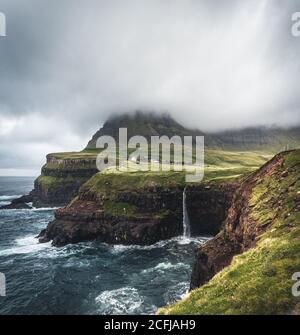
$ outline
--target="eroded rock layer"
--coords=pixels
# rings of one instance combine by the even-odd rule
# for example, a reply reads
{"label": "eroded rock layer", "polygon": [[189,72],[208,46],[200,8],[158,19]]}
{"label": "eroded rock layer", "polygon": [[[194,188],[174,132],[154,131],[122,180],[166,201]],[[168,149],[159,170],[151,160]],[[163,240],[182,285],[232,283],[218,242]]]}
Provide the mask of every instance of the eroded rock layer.
{"label": "eroded rock layer", "polygon": [[[79,195],[66,207],[56,211],[54,221],[49,224],[46,230],[41,233],[40,238],[41,243],[51,240],[56,246],[90,240],[99,240],[113,244],[150,244],[183,234],[183,225],[182,221],[183,213],[183,190],[185,186],[185,175],[180,173],[155,174],[136,173],[122,174],[98,173],[80,189]],[[192,234],[212,235],[218,232],[226,216],[236,184],[213,184],[204,186],[200,185],[187,188],[187,194],[188,210],[191,221]],[[199,220],[194,219],[200,214]]]}

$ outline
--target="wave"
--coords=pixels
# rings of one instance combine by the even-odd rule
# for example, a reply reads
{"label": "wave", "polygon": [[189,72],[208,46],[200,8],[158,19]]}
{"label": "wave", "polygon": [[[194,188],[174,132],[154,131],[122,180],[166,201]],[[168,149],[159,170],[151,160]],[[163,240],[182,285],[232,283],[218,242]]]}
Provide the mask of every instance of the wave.
{"label": "wave", "polygon": [[112,252],[114,253],[118,253],[130,250],[150,250],[160,248],[162,248],[169,244],[178,240],[178,237],[177,237],[166,240],[163,240],[151,245],[125,245],[119,244],[121,245],[116,245],[112,246]]}
{"label": "wave", "polygon": [[30,210],[37,212],[50,211],[56,210],[60,208],[61,207],[44,207],[40,208],[32,207]]}
{"label": "wave", "polygon": [[38,252],[47,248],[51,247],[51,242],[42,244],[39,243],[37,237],[36,239],[36,235],[32,235],[17,239],[15,242],[15,246],[7,249],[1,250],[0,251],[0,256],[6,256],[20,254],[26,254]]}
{"label": "wave", "polygon": [[174,243],[174,242],[180,245],[186,245],[192,243],[199,244],[203,244],[210,240],[213,237],[195,237],[187,238],[182,236],[178,236],[170,239],[164,240],[163,240],[151,245],[115,245],[112,246],[108,245],[107,246],[111,247],[111,252],[116,254],[132,250],[150,250],[159,248],[163,248],[169,244]]}
{"label": "wave", "polygon": [[[48,212],[56,210],[62,207],[46,207],[40,208],[32,207],[32,205],[31,203],[27,203],[27,206],[28,204],[30,208],[18,209],[10,209],[6,210],[7,212],[11,211],[14,212],[18,211],[19,212]],[[11,203],[9,202],[5,202],[7,203],[1,202],[0,203],[1,206],[8,205]]]}
{"label": "wave", "polygon": [[137,313],[144,302],[143,298],[141,297],[136,289],[131,287],[124,287],[122,288],[103,292],[95,298],[95,301],[98,306],[98,311],[100,314],[107,315],[133,314]]}
{"label": "wave", "polygon": [[171,262],[161,262],[154,267],[143,270],[142,273],[147,273],[156,271],[163,272],[166,270],[172,270],[185,268],[183,269],[189,269],[189,264],[186,264],[181,262],[172,264]]}
{"label": "wave", "polygon": [[0,201],[8,201],[16,199],[21,197],[23,195],[3,195],[1,196],[0,197]]}
{"label": "wave", "polygon": [[[92,242],[81,242],[81,243],[65,245],[65,246],[57,248],[58,247],[52,247],[46,250],[46,252],[42,252],[37,255],[38,258],[49,259],[64,258],[68,258],[64,265],[66,267],[71,267],[75,266],[84,267],[89,267],[90,265],[90,259],[86,260],[84,255],[82,255],[87,248],[88,250],[91,246]],[[76,256],[80,255],[80,257]]]}
{"label": "wave", "polygon": [[181,236],[177,238],[177,243],[180,245],[187,245],[193,243],[198,243],[203,244],[210,240],[213,237],[201,237],[203,236],[197,237],[189,237]]}
{"label": "wave", "polygon": [[190,284],[188,280],[187,282],[180,282],[171,287],[169,287],[168,291],[165,293],[164,293],[163,297],[166,305],[185,299],[188,297],[189,293]]}

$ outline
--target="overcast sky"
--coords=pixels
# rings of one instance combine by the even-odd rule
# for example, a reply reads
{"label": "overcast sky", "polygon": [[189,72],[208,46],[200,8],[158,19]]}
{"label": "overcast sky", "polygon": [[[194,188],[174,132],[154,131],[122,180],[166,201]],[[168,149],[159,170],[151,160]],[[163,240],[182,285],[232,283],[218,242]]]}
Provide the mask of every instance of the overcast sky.
{"label": "overcast sky", "polygon": [[139,109],[168,111],[181,123],[207,131],[252,125],[293,125],[300,122],[299,108],[300,104],[299,84],[300,72],[300,39],[291,35],[291,14],[300,10],[300,1],[293,0],[132,0],[0,0],[0,11],[6,15],[7,25],[7,37],[0,39],[0,174],[37,174],[45,159],[45,155],[50,152],[82,149],[92,135],[110,114]]}

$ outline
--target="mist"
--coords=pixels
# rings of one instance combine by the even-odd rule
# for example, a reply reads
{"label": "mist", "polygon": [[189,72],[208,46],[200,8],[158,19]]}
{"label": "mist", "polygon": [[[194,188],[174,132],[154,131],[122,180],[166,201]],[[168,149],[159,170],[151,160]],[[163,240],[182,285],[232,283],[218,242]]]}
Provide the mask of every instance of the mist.
{"label": "mist", "polygon": [[124,112],[133,112],[137,110],[167,112],[186,126],[209,132],[232,128],[261,125],[291,126],[300,123],[299,105],[300,39],[291,35],[292,14],[300,10],[300,6],[296,0],[247,0],[243,1],[231,0],[221,3],[216,0],[143,0],[84,1],[80,0],[1,0],[0,11],[6,15],[6,37],[0,37],[0,174],[18,173],[22,168],[22,174],[36,174],[45,160],[45,155],[50,152],[83,149],[91,136],[109,116]]}

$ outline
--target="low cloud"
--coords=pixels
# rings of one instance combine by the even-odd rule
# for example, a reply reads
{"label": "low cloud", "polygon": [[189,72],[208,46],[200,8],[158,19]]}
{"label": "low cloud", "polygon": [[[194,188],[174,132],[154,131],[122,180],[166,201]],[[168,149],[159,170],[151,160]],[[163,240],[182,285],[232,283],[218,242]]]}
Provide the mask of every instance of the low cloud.
{"label": "low cloud", "polygon": [[82,149],[91,135],[107,117],[115,113],[133,111],[137,109],[168,111],[181,123],[208,131],[253,125],[292,125],[299,122],[299,97],[300,40],[291,35],[291,15],[300,8],[297,0],[248,0],[242,1],[230,0],[223,4],[216,0],[164,0],[123,0],[101,1],[64,0],[57,2],[46,0],[2,0],[0,10],[5,13],[7,21],[7,37],[0,39],[0,169],[20,168],[37,169],[43,161],[46,153],[53,151]]}

